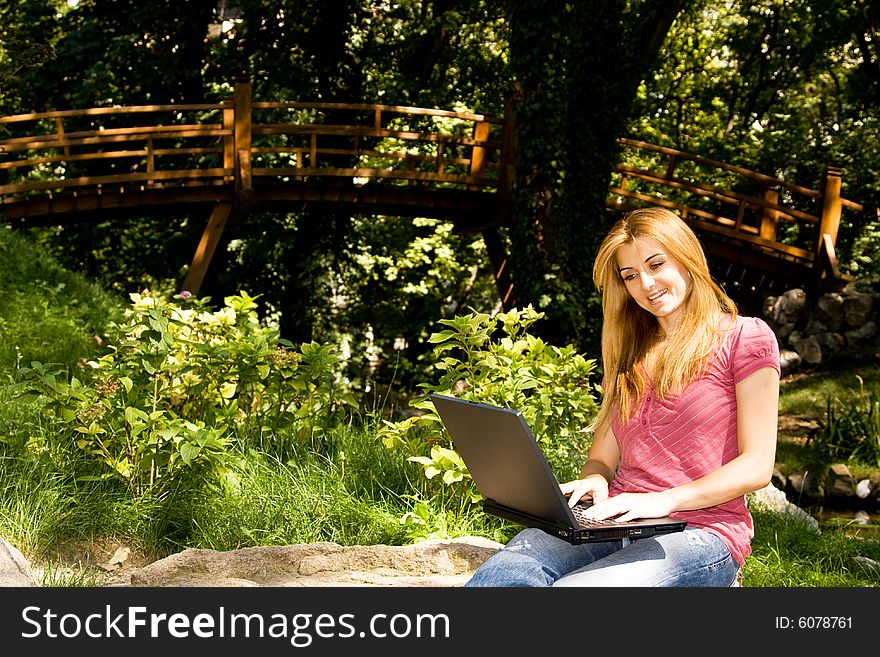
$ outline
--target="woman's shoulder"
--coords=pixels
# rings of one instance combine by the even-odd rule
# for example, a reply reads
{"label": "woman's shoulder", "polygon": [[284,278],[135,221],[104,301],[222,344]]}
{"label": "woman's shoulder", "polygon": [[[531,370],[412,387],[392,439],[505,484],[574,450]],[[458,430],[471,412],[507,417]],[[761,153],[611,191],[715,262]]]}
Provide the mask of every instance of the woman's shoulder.
{"label": "woman's shoulder", "polygon": [[775,334],[768,324],[762,319],[757,317],[741,315],[737,314],[734,318],[729,315],[725,315],[726,324],[729,328],[731,333],[740,339],[745,338],[747,339],[776,338]]}
{"label": "woman's shoulder", "polygon": [[740,363],[739,367],[752,367],[747,363],[764,363],[778,368],[779,348],[778,340],[774,332],[765,321],[757,317],[737,315],[735,318],[728,315],[728,323],[729,331],[724,350],[732,362]]}

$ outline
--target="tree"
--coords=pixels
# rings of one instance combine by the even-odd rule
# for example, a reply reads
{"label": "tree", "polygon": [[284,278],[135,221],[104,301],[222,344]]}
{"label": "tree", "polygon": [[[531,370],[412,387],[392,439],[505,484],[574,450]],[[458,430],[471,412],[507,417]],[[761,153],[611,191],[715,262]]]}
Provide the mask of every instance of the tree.
{"label": "tree", "polygon": [[616,138],[625,131],[641,81],[654,64],[666,34],[685,3],[665,0],[633,2],[614,0],[573,4],[560,0],[509,0],[511,66],[517,83],[512,105],[517,127],[517,172],[513,195],[511,223],[512,267],[517,304],[532,304],[550,317],[542,332],[554,343],[573,343],[592,351],[598,347],[597,313],[591,273],[594,252],[607,226],[606,198],[611,175],[617,156]]}

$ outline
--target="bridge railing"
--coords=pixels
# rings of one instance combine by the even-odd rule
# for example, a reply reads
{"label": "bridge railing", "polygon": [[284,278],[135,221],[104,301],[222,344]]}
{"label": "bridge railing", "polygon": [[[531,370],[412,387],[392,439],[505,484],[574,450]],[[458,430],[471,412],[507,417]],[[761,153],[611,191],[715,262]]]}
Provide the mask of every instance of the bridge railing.
{"label": "bridge railing", "polygon": [[731,236],[777,256],[807,265],[817,262],[826,267],[837,268],[834,250],[843,209],[862,210],[862,205],[841,197],[841,169],[829,166],[823,170],[818,191],[743,168],[673,149],[628,139],[620,139],[623,164],[616,166],[611,203],[623,207],[636,203],[660,205],[676,210],[693,225],[720,236]]}
{"label": "bridge railing", "polygon": [[207,184],[231,181],[234,174],[231,166],[224,166],[222,141],[230,134],[221,121],[222,106],[209,104],[192,105],[158,105],[58,111],[0,117],[0,189],[0,196],[15,197],[78,190],[155,185],[164,183],[185,184],[190,181]]}
{"label": "bridge railing", "polygon": [[[511,136],[505,119],[478,114],[379,104],[278,102],[253,102],[250,82],[236,79],[232,97],[220,103],[97,108],[55,111],[0,117],[0,206],[26,198],[169,187],[221,186],[243,196],[258,186],[346,180],[355,185],[373,181],[402,186],[458,187],[476,191],[507,190]],[[736,166],[644,142],[620,138],[623,157],[615,171],[609,204],[621,208],[642,204],[664,205],[678,211],[689,221],[710,232],[750,243],[753,247],[802,264],[836,268],[835,246],[842,209],[861,209],[860,205],[841,197],[841,170],[827,166],[816,191]]]}
{"label": "bridge railing", "polygon": [[402,106],[330,103],[285,103],[251,102],[249,84],[236,84],[234,97],[220,104],[160,105],[58,111],[0,117],[0,198],[18,197],[76,189],[141,188],[162,185],[218,185],[234,183],[239,191],[251,188],[255,181],[271,183],[320,177],[347,178],[356,183],[379,179],[405,185],[430,183],[436,186],[466,186],[470,189],[497,187],[503,123],[500,119],[474,114]]}

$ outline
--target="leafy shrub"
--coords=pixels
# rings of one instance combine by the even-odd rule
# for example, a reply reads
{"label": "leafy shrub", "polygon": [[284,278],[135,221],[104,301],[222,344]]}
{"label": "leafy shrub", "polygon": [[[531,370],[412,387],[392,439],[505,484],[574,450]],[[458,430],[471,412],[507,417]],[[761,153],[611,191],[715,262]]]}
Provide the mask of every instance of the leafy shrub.
{"label": "leafy shrub", "polygon": [[43,398],[46,409],[57,418],[63,429],[53,440],[70,441],[101,465],[100,478],[118,477],[127,482],[134,495],[150,491],[158,495],[183,479],[214,480],[228,472],[236,457],[230,449],[233,440],[260,442],[262,447],[284,451],[277,442],[289,438],[325,450],[335,428],[347,418],[346,407],[351,401],[335,375],[339,362],[332,347],[304,343],[298,351],[259,321],[254,300],[243,292],[225,299],[223,308],[213,313],[205,309],[205,301],[192,301],[188,308],[148,294],[131,294],[133,303],[124,321],[115,326],[108,354],[88,363],[93,368],[88,378],[61,378],[59,365],[36,362],[18,371],[27,391]]}
{"label": "leafy shrub", "polygon": [[427,393],[410,404],[421,413],[397,422],[385,421],[379,433],[385,447],[407,451],[410,460],[421,464],[428,479],[439,477],[444,484],[458,486],[460,494],[475,500],[479,498],[465,465],[456,451],[429,398],[430,393],[452,394],[462,398],[517,409],[523,413],[550,465],[560,478],[574,475],[588,444],[584,429],[596,412],[595,386],[589,380],[595,369],[595,361],[586,359],[571,346],[559,347],[549,345],[528,333],[528,329],[545,315],[529,307],[493,316],[477,312],[440,321],[447,329],[431,335],[437,369],[444,372],[437,385],[422,384]]}
{"label": "leafy shrub", "polygon": [[867,464],[880,466],[880,397],[875,389],[866,388],[861,377],[857,377],[859,381],[859,389],[851,392],[848,399],[842,400],[828,396],[825,417],[819,420],[817,427],[809,432],[807,443],[812,459],[817,464],[825,464],[841,461],[855,461]]}

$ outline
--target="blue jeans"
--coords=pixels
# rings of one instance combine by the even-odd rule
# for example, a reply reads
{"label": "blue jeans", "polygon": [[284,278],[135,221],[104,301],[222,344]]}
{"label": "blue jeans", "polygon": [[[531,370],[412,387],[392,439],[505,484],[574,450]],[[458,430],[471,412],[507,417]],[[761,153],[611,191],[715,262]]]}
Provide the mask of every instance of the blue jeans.
{"label": "blue jeans", "polygon": [[632,541],[628,539],[575,545],[534,528],[521,530],[510,542],[481,565],[464,586],[469,587],[544,587],[548,586],[591,587],[727,587],[733,583],[739,571],[739,564],[734,560],[725,544],[716,536],[700,529],[691,529]]}

